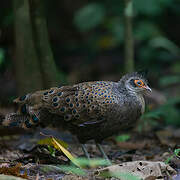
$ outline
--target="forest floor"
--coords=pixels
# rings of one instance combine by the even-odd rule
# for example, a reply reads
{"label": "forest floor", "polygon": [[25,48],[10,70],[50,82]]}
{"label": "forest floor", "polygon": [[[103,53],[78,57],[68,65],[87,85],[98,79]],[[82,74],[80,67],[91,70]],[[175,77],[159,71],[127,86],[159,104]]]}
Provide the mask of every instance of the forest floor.
{"label": "forest floor", "polygon": [[[43,179],[48,180],[64,179],[62,180],[77,179],[109,179],[106,177],[101,177],[97,175],[97,171],[101,170],[103,166],[90,166],[82,168],[76,168],[64,154],[46,145],[40,145],[37,143],[41,139],[46,138],[41,135],[40,132],[54,136],[61,140],[65,141],[68,145],[68,149],[75,157],[83,157],[83,152],[75,137],[66,132],[60,132],[50,128],[33,130],[28,132],[20,129],[6,129],[2,128],[0,131],[0,174],[12,175],[15,177],[21,177],[27,179],[34,179],[39,180]],[[180,151],[176,151],[180,149],[178,145],[180,141],[180,129],[175,129],[171,127],[167,127],[159,130],[155,130],[148,132],[129,132],[125,135],[121,135],[118,142],[116,137],[111,137],[104,141],[102,145],[104,150],[113,164],[121,164],[125,162],[139,162],[143,161],[168,163],[177,173],[177,175],[169,173],[162,172],[162,177],[157,177],[153,176],[144,179],[148,180],[159,179],[172,179],[176,180],[180,179]],[[101,157],[101,155],[93,141],[89,141],[86,146],[92,159]],[[0,175],[0,180],[8,178]],[[135,178],[128,178],[130,179],[135,180]],[[108,178],[111,179],[117,179],[115,178]],[[66,167],[66,169],[62,168]]]}

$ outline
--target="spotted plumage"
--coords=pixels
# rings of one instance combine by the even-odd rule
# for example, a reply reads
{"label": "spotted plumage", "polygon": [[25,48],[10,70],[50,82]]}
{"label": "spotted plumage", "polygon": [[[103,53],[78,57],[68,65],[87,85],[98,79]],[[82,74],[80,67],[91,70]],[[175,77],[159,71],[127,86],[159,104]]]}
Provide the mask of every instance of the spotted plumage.
{"label": "spotted plumage", "polygon": [[119,82],[102,81],[86,82],[70,86],[54,87],[46,90],[38,91],[19,97],[13,101],[19,106],[17,113],[8,114],[3,120],[1,119],[3,125],[16,126],[20,126],[26,128],[31,128],[41,124],[47,125],[51,124],[57,127],[61,127],[62,125],[76,135],[80,141],[83,143],[90,139],[94,139],[98,142],[109,136],[132,127],[136,121],[144,111],[144,103],[143,92],[150,89],[147,85],[147,81],[144,76],[140,73],[135,72],[135,73],[128,74],[122,77]]}

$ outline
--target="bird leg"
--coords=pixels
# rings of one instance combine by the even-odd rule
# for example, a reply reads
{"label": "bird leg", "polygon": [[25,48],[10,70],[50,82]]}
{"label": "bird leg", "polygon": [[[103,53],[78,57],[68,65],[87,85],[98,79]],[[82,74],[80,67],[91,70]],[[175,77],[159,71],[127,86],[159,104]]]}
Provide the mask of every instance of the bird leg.
{"label": "bird leg", "polygon": [[101,153],[101,154],[106,161],[107,161],[107,165],[112,165],[112,164],[108,157],[104,151],[101,145],[102,144],[96,143],[97,148],[98,148]]}
{"label": "bird leg", "polygon": [[90,160],[90,156],[85,145],[86,144],[81,144],[82,149],[87,159]]}
{"label": "bird leg", "polygon": [[[101,154],[106,161],[107,163],[107,165],[112,165],[112,164],[108,157],[104,151],[101,145],[102,144],[96,143],[96,145]],[[90,160],[90,156],[85,145],[86,144],[81,144],[82,149],[87,159]]]}

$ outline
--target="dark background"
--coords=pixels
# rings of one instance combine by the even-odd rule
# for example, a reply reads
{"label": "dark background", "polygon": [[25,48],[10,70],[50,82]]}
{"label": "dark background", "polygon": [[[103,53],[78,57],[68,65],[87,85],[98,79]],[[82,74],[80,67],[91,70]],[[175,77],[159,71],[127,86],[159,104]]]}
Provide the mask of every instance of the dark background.
{"label": "dark background", "polygon": [[[29,1],[29,11],[25,8],[22,0],[13,1],[9,0],[1,0],[0,5],[0,101],[1,107],[11,106],[13,99],[17,96],[39,89],[49,88],[50,86],[76,83],[84,81],[97,80],[109,80],[118,81],[125,72],[124,67],[124,18],[123,14],[124,8],[124,1],[114,0],[75,0],[58,0],[36,1],[40,4],[33,4],[33,0]],[[180,126],[180,114],[179,110],[180,98],[180,22],[180,5],[179,0],[134,0],[133,32],[135,57],[134,59],[135,65],[134,70],[145,69],[149,69],[149,79],[151,86],[157,94],[150,98],[152,101],[148,107],[145,119],[161,119],[165,125],[169,125]],[[39,42],[37,37],[32,33],[32,36],[28,35],[30,26],[21,20],[29,13],[32,21],[32,31],[34,27],[33,22],[37,14],[43,11],[40,15],[47,23],[42,29],[47,28],[49,42],[46,41],[42,42],[45,48],[49,46],[51,51],[44,50],[44,52],[50,52],[51,56],[50,61],[55,62],[55,70],[51,67],[44,66],[42,58],[36,45]],[[35,45],[37,56],[32,53],[32,38]],[[41,69],[33,63],[41,59]],[[41,80],[35,77],[35,73],[42,75],[44,79]],[[48,80],[46,75],[42,74],[43,70],[51,74]],[[16,15],[18,7],[23,9],[18,16]],[[23,66],[23,62],[29,62],[29,64]],[[43,80],[52,83],[43,84]],[[42,28],[36,28],[37,31]]]}

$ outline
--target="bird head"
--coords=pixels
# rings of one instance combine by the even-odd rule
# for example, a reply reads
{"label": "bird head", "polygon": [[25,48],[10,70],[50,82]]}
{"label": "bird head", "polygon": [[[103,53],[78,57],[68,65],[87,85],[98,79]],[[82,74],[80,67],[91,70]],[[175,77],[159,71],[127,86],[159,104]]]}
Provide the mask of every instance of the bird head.
{"label": "bird head", "polygon": [[145,72],[132,72],[134,73],[130,73],[125,75],[121,78],[120,82],[124,84],[125,88],[130,91],[136,93],[141,93],[149,91],[150,92],[152,91],[150,87],[148,86],[148,82],[146,78]]}

